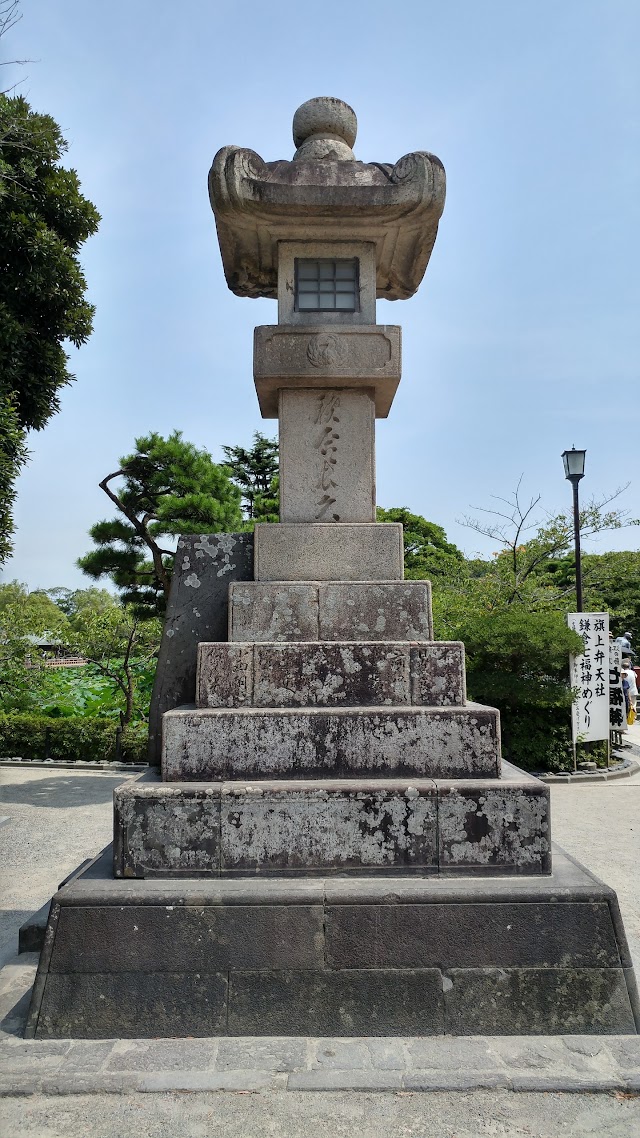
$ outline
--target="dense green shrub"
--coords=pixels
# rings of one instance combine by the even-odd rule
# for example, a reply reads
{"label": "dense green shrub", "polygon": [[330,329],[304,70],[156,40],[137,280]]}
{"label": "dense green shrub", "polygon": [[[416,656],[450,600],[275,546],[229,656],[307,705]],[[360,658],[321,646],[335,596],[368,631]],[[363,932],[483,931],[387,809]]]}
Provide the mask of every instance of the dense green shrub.
{"label": "dense green shrub", "polygon": [[[20,757],[33,760],[51,759],[55,761],[114,761],[116,757],[116,725],[112,719],[74,716],[57,718],[24,714],[0,714],[0,755],[4,757]],[[138,763],[147,761],[147,724],[138,724],[124,729],[122,733],[120,760],[126,763]]]}
{"label": "dense green shrub", "polygon": [[572,699],[568,663],[570,652],[580,650],[581,639],[567,627],[562,613],[552,612],[531,613],[520,607],[513,606],[503,611],[471,613],[460,619],[456,635],[466,643],[468,694],[475,701],[498,707],[501,713],[504,757],[526,770],[565,770],[573,767],[570,711]]}

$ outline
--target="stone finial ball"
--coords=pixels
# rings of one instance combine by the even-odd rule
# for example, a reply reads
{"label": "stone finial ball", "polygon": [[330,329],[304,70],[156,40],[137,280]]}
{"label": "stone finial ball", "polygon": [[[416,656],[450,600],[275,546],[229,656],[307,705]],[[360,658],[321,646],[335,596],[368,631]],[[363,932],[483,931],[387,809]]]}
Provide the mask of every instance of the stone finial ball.
{"label": "stone finial ball", "polygon": [[295,112],[293,120],[293,138],[297,149],[311,136],[336,136],[344,141],[349,148],[353,147],[357,132],[357,118],[352,108],[342,100],[331,97],[318,97],[309,100],[301,105]]}

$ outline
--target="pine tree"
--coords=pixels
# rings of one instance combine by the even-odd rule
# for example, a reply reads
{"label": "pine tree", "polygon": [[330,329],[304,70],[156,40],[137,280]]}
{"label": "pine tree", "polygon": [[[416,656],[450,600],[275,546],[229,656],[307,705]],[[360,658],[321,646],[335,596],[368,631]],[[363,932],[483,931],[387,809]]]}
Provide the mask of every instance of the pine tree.
{"label": "pine tree", "polygon": [[[89,532],[97,547],[78,560],[79,567],[93,579],[109,576],[119,590],[123,603],[131,605],[134,615],[144,618],[153,617],[164,612],[169,592],[175,548],[171,539],[181,534],[237,531],[241,528],[240,491],[231,481],[226,467],[215,464],[207,451],[198,449],[182,439],[181,432],[175,431],[166,439],[156,433],[135,440],[135,451],[121,460],[119,469],[105,477],[99,484],[119,513],[114,519],[96,523]],[[111,488],[114,480],[122,480],[119,489]]]}
{"label": "pine tree", "polygon": [[253,435],[253,446],[249,449],[238,446],[222,446],[226,465],[231,472],[232,479],[240,489],[242,496],[242,507],[248,520],[272,520],[272,516],[277,513],[278,484],[275,480],[278,474],[278,442],[257,432]]}

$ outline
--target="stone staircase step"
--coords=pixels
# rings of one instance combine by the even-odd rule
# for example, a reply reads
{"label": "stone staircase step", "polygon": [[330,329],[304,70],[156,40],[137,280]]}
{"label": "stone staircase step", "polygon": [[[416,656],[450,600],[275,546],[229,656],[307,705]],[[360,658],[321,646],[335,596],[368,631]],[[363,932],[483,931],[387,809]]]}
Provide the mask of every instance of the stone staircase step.
{"label": "stone staircase step", "polygon": [[424,706],[463,706],[465,701],[464,645],[456,642],[421,643],[399,642],[343,642],[230,644],[217,642],[199,644],[196,690],[196,704],[199,708],[417,705]]}
{"label": "stone staircase step", "polygon": [[163,747],[162,770],[165,781],[237,778],[398,777],[497,777],[500,772],[500,737],[498,710],[467,702],[464,707],[400,707],[268,708],[208,709],[182,708],[166,713],[163,719]]}
{"label": "stone staircase step", "polygon": [[203,876],[380,873],[544,874],[550,872],[549,793],[547,786],[518,772],[508,780],[356,779],[223,781],[215,783],[160,783],[155,775],[120,786],[115,793],[115,829],[114,865],[115,877]]}
{"label": "stone staircase step", "polygon": [[430,582],[426,581],[354,581],[326,582],[312,581],[299,583],[255,581],[231,583],[229,591],[229,642],[324,641],[433,641]]}

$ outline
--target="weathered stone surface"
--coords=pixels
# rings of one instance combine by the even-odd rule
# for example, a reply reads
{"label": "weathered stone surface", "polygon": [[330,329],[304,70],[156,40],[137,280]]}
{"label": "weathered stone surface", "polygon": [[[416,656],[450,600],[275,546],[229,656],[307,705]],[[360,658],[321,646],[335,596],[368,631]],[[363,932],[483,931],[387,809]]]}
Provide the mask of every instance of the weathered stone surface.
{"label": "weathered stone surface", "polygon": [[257,523],[254,534],[254,571],[256,581],[401,581],[403,577],[403,545],[401,525],[393,523],[315,523],[311,524],[277,523]]}
{"label": "weathered stone surface", "polygon": [[428,581],[377,581],[364,583],[340,582],[319,585],[319,640],[425,641],[433,639],[431,608],[431,587]]}
{"label": "weathered stone surface", "polygon": [[[214,973],[232,968],[318,968],[323,966],[323,904],[230,904],[206,904],[207,894],[203,893],[200,904],[165,906],[152,904],[102,905],[62,905],[48,973],[85,973],[181,972]],[[136,882],[140,901],[140,889],[143,883]]]}
{"label": "weathered stone surface", "polygon": [[197,644],[201,641],[220,641],[227,640],[229,583],[233,581],[250,580],[253,576],[253,534],[208,534],[183,536],[179,538],[150,708],[149,727],[149,761],[159,766],[161,745],[161,719],[164,712],[174,707],[193,702],[195,694]]}
{"label": "weathered stone surface", "polygon": [[280,521],[284,523],[317,522],[375,522],[376,510],[375,469],[375,407],[369,392],[326,387],[322,390],[280,390],[279,437]]}
{"label": "weathered stone surface", "polygon": [[[445,782],[417,779],[397,781],[392,779],[287,781],[161,783],[149,773],[139,780],[125,783],[115,791],[114,870],[117,877],[224,875],[233,872],[315,872],[436,868],[441,872],[533,874],[550,871],[547,788],[535,780],[524,782],[489,780]],[[476,826],[482,827],[478,853],[466,830],[477,838]],[[540,800],[538,808],[529,809],[534,799]]]}
{"label": "weathered stone surface", "polygon": [[608,905],[602,902],[540,900],[521,903],[515,894],[505,901],[487,896],[488,882],[479,880],[480,887],[475,898],[471,889],[460,884],[456,903],[438,901],[435,881],[429,903],[386,903],[384,898],[377,904],[327,904],[325,925],[327,965],[332,968],[381,967],[422,967],[438,962],[445,968],[474,968],[494,965],[504,967],[558,967],[569,961],[577,968],[614,968],[619,962],[618,947]]}
{"label": "weathered stone surface", "polygon": [[403,705],[434,706],[462,706],[464,702],[463,645],[434,642],[417,647],[405,642],[343,642],[227,644],[200,644],[196,703],[198,707],[259,707]]}
{"label": "weathered stone surface", "polygon": [[220,871],[220,785],[192,784],[187,789],[178,784],[163,783],[152,785],[136,782],[123,784],[114,791],[114,873],[116,877],[142,877],[158,874],[200,875]]}
{"label": "weathered stone surface", "polygon": [[622,969],[578,968],[568,965],[558,968],[513,968],[453,969],[446,971],[451,986],[445,985],[446,1030],[453,1034],[468,1035],[485,1034],[508,1035],[533,1034],[598,1034],[635,1033],[636,1028]]}
{"label": "weathered stone surface", "polygon": [[318,584],[281,584],[252,582],[240,585],[231,585],[229,591],[229,642],[281,641],[318,641]]}
{"label": "weathered stone surface", "polygon": [[240,643],[199,643],[197,653],[196,706],[221,707],[239,707],[252,706],[254,702],[254,648],[252,644]]}
{"label": "weathered stone surface", "polygon": [[167,1036],[213,1036],[225,1030],[227,1010],[227,977],[210,971],[205,974],[164,972],[120,972],[80,974],[51,973],[47,976],[37,1026],[37,1038],[137,1038]]}
{"label": "weathered stone surface", "polygon": [[499,716],[497,710],[469,704],[461,708],[391,708],[223,709],[177,710],[166,714],[163,721],[163,778],[167,781],[246,778],[348,776],[497,777],[500,770]]}
{"label": "weathered stone surface", "polygon": [[434,644],[412,645],[410,651],[411,703],[418,705],[463,705],[466,700],[466,682],[464,645],[459,642],[438,642]]}
{"label": "weathered stone surface", "polygon": [[[351,581],[343,583],[290,583],[256,582],[231,585],[229,592],[229,642],[316,641],[431,641],[433,637],[430,584],[426,581],[400,581],[380,582]],[[463,674],[462,660],[453,663],[453,669],[448,674],[451,687],[456,687],[456,673]],[[433,682],[441,687],[441,668],[434,663]]]}
{"label": "weathered stone surface", "polygon": [[[283,389],[339,387],[372,392],[376,418],[387,418],[400,380],[401,370],[401,327],[388,325],[330,325],[319,322],[315,324],[259,326],[254,331],[254,377],[262,418],[278,418],[278,393]],[[324,319],[324,313],[316,313],[317,320]]]}
{"label": "weathered stone surface", "polygon": [[405,645],[381,645],[358,643],[314,644],[287,644],[275,645],[257,644],[254,649],[254,706],[269,707],[283,706],[390,705],[410,703],[409,653]]}
{"label": "weathered stone surface", "polygon": [[230,976],[228,1032],[232,1035],[272,1034],[277,1035],[303,1034],[308,1035],[370,1036],[419,1035],[440,1034],[444,1030],[442,978],[437,968],[419,970],[381,969],[320,972],[314,971],[232,972]]}
{"label": "weathered stone surface", "polygon": [[222,837],[222,872],[320,872],[360,870],[427,870],[436,868],[437,850],[436,801],[433,783],[429,780],[414,780],[414,784],[355,780],[296,783],[288,782],[224,783],[222,789],[221,833]]}
{"label": "weathered stone surface", "polygon": [[437,782],[438,796],[439,861],[442,869],[467,872],[480,869],[485,872],[493,867],[498,873],[508,866],[513,871],[551,873],[550,818],[549,788],[533,778],[527,781],[490,784],[486,781]]}

